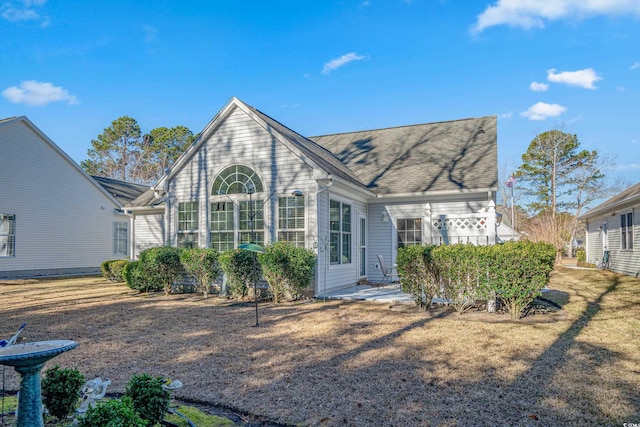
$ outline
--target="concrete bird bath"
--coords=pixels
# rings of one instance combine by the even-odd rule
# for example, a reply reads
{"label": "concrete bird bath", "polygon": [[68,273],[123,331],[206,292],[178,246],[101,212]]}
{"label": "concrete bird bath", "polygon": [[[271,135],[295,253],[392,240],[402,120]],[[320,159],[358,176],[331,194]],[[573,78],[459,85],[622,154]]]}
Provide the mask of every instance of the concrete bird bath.
{"label": "concrete bird bath", "polygon": [[16,344],[0,348],[0,364],[13,367],[21,376],[20,395],[19,394],[17,427],[44,427],[42,411],[40,372],[45,362],[62,353],[77,347],[77,342],[70,340],[50,340],[46,341]]}

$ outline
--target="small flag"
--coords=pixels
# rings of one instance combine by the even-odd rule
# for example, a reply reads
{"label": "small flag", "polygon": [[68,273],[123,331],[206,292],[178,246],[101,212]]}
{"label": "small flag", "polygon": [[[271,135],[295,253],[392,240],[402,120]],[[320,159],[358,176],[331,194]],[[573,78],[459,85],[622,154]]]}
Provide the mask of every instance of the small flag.
{"label": "small flag", "polygon": [[509,188],[512,188],[515,182],[515,178],[512,176],[510,176],[506,182],[506,186]]}

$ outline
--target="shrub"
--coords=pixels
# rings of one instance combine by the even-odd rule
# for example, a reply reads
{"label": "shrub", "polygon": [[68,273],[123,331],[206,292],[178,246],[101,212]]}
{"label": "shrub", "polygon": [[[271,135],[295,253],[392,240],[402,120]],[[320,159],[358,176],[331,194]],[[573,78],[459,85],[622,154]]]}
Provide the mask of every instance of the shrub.
{"label": "shrub", "polygon": [[151,291],[164,290],[165,296],[171,292],[171,288],[173,284],[182,272],[182,265],[180,261],[180,249],[168,246],[162,246],[147,249],[141,252],[139,256],[139,260],[141,264],[147,291]]}
{"label": "shrub", "polygon": [[125,282],[129,288],[143,292],[148,292],[150,289],[150,285],[147,280],[144,273],[143,268],[141,261],[132,261],[125,266],[123,272],[123,277]]}
{"label": "shrub", "polygon": [[432,253],[433,264],[439,266],[440,273],[439,277],[442,288],[443,296],[455,309],[460,314],[474,307],[476,299],[485,296],[487,283],[486,279],[488,262],[487,255],[487,247],[477,246],[470,244],[456,244],[448,246],[440,246],[434,249]]}
{"label": "shrub", "polygon": [[103,262],[102,261],[100,268],[101,268],[101,272],[103,277],[108,280],[111,280],[111,273],[109,265],[114,260],[108,260]]}
{"label": "shrub", "polygon": [[577,250],[576,253],[576,257],[578,262],[586,262],[586,251],[584,250]]}
{"label": "shrub", "polygon": [[204,298],[207,298],[209,288],[212,281],[220,275],[221,271],[220,265],[218,261],[219,254],[215,249],[193,248],[191,249],[185,249],[180,252],[180,261],[187,274],[193,275],[196,278],[198,290],[202,291]]}
{"label": "shrub", "polygon": [[259,257],[264,276],[268,283],[270,293],[275,303],[278,303],[281,297],[289,299],[297,299],[300,295],[301,291],[310,287],[313,278],[316,261],[316,256],[313,251],[303,248],[299,248],[288,242],[284,241],[278,241],[266,247],[265,252],[260,254]]}
{"label": "shrub", "polygon": [[541,295],[541,290],[547,284],[555,263],[556,251],[553,245],[546,243],[535,243],[527,241],[520,241],[516,242],[508,242],[502,245],[491,246],[489,250],[490,257],[489,272],[490,281],[489,285],[491,289],[500,299],[506,307],[512,318],[517,319],[522,316],[526,308],[537,296]]}
{"label": "shrub", "polygon": [[170,404],[170,392],[162,388],[165,381],[163,377],[152,377],[147,374],[142,374],[133,376],[126,387],[125,395],[132,400],[134,409],[142,419],[149,422],[149,425],[154,425],[161,421]]}
{"label": "shrub", "polygon": [[131,398],[124,396],[120,400],[114,399],[103,402],[98,402],[97,405],[90,407],[84,416],[79,421],[79,427],[144,427],[148,425],[136,412]]}
{"label": "shrub", "polygon": [[108,280],[115,282],[121,282],[125,281],[123,275],[125,266],[130,262],[127,260],[118,259],[116,260],[110,260],[106,261],[101,264],[101,269],[103,277]]}
{"label": "shrub", "polygon": [[[219,257],[219,261],[222,268],[227,277],[227,292],[232,296],[239,299],[244,298],[247,294],[249,287],[253,285],[253,253],[237,249],[224,251]],[[260,264],[256,265],[258,278],[261,274],[260,269]]]}
{"label": "shrub", "polygon": [[437,279],[438,270],[432,260],[431,254],[435,247],[432,245],[425,246],[415,245],[404,247],[399,249],[396,261],[401,283],[402,290],[411,295],[418,306],[424,309],[430,308],[433,297],[437,294],[439,287]]}
{"label": "shrub", "polygon": [[45,371],[45,376],[41,381],[42,400],[50,414],[61,420],[74,412],[80,396],[80,392],[81,388],[84,383],[84,376],[76,369],[61,369],[56,365]]}
{"label": "shrub", "polygon": [[113,260],[109,265],[110,270],[111,274],[111,280],[115,282],[124,282],[124,275],[123,277],[125,267],[129,264],[129,260]]}

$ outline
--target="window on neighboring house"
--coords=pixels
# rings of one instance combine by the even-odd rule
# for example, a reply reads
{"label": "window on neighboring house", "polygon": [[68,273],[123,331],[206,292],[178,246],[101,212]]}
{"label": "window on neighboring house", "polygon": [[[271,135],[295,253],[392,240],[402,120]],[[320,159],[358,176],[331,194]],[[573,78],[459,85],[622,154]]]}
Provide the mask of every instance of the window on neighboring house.
{"label": "window on neighboring house", "polygon": [[178,207],[178,239],[177,246],[181,248],[193,248],[198,247],[198,201],[194,202],[179,202]]}
{"label": "window on neighboring house", "polygon": [[633,250],[633,213],[629,212],[621,215],[621,248],[624,250]]}
{"label": "window on neighboring house", "polygon": [[351,263],[351,205],[334,200],[330,200],[330,264],[346,264]]}
{"label": "window on neighboring house", "polygon": [[398,237],[397,242],[398,248],[415,245],[422,245],[422,222],[421,218],[409,218],[407,219],[398,219],[396,224],[397,226]]}
{"label": "window on neighboring house", "polygon": [[217,202],[211,203],[210,226],[210,246],[218,251],[223,252],[234,248],[234,204],[230,201],[223,202]]}
{"label": "window on neighboring house", "polygon": [[15,257],[15,247],[16,225],[16,218],[14,214],[0,214],[0,257]]}
{"label": "window on neighboring house", "polygon": [[278,201],[278,241],[287,241],[298,247],[305,248],[305,196],[295,197],[280,197]]}
{"label": "window on neighboring house", "polygon": [[116,256],[128,256],[129,252],[129,242],[128,235],[129,223],[125,222],[115,221],[114,223],[113,246],[113,254]]}

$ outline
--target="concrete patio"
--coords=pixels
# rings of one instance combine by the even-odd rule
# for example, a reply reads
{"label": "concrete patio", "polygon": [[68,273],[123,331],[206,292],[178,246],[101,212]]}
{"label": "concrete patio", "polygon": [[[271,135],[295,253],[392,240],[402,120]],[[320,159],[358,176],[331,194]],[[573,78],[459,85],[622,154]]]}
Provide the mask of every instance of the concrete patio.
{"label": "concrete patio", "polygon": [[415,304],[410,295],[401,291],[399,283],[390,285],[377,286],[363,285],[355,285],[351,287],[319,294],[316,298],[321,300],[324,299],[334,299],[353,300],[368,301],[386,303],[398,303]]}

